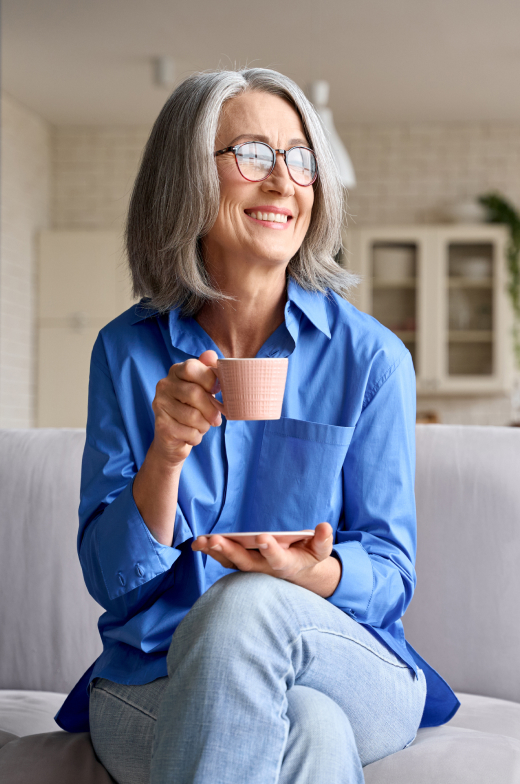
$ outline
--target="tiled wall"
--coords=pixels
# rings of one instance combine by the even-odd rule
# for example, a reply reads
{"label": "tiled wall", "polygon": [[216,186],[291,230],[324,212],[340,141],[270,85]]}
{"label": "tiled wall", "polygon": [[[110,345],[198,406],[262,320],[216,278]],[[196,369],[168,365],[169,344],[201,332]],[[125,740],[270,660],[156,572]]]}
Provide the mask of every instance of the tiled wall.
{"label": "tiled wall", "polygon": [[35,278],[35,240],[38,229],[48,226],[51,158],[50,151],[50,129],[47,123],[9,96],[3,95],[1,105],[2,134],[1,139],[1,234],[0,257],[0,427],[31,427],[34,422],[35,400],[35,341],[34,318],[36,283]]}
{"label": "tiled wall", "polygon": [[53,183],[52,216],[53,228],[82,229],[117,229],[124,221],[129,198],[138,167],[141,154],[149,132],[149,128],[133,127],[58,127],[53,130]]}
{"label": "tiled wall", "polygon": [[473,123],[469,124],[411,124],[377,125],[349,124],[338,129],[352,158],[359,185],[350,192],[349,210],[356,225],[423,223],[443,222],[446,206],[452,202],[469,198],[493,189],[499,190],[520,206],[520,124],[496,124]]}

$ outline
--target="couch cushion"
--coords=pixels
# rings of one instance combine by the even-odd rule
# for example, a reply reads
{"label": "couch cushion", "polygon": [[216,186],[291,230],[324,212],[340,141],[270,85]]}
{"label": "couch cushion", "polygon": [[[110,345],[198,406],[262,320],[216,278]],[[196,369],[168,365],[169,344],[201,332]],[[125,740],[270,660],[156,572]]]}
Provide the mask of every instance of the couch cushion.
{"label": "couch cushion", "polygon": [[8,743],[19,738],[15,735],[11,733],[0,730],[0,749]]}
{"label": "couch cushion", "polygon": [[457,693],[461,706],[455,715],[446,726],[457,727],[494,734],[505,735],[520,740],[520,704],[515,702],[476,695]]}
{"label": "couch cushion", "polygon": [[113,784],[114,781],[96,757],[88,733],[71,734],[63,732],[55,732],[27,736],[10,742],[0,750],[0,781],[4,784]]}
{"label": "couch cushion", "polygon": [[496,784],[520,784],[520,741],[509,737],[446,725],[444,726],[419,730],[416,740],[411,746],[365,767],[364,772],[366,784]]}
{"label": "couch cushion", "polygon": [[11,733],[17,736],[23,736],[47,732],[56,732],[58,728],[53,718],[65,700],[66,695],[51,692],[6,690],[0,690],[0,730]]}

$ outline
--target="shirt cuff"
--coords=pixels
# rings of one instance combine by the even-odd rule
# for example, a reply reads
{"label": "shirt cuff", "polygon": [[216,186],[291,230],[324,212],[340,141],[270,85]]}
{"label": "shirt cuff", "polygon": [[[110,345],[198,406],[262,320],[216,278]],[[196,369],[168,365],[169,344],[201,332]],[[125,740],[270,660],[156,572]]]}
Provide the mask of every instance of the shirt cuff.
{"label": "shirt cuff", "polygon": [[106,507],[97,523],[96,544],[99,562],[108,595],[111,600],[124,595],[170,569],[180,555],[179,546],[193,535],[183,514],[178,505],[175,522],[173,546],[163,545],[155,539],[146,525],[135,503],[133,496],[133,482],[130,482],[124,490]]}
{"label": "shirt cuff", "polygon": [[342,574],[336,590],[327,600],[346,613],[357,620],[362,622],[366,615],[373,591],[374,578],[370,556],[358,541],[335,544],[331,554],[340,560],[342,567]]}

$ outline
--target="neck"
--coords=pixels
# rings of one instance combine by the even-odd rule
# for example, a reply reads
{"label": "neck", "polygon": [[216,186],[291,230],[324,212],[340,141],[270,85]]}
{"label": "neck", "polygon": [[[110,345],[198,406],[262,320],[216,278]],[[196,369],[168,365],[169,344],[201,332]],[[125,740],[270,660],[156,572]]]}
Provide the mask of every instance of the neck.
{"label": "neck", "polygon": [[262,269],[251,269],[250,274],[239,279],[227,280],[210,272],[213,281],[222,292],[235,298],[234,301],[211,302],[204,305],[195,318],[216,344],[226,358],[241,358],[254,357],[268,338],[280,325],[284,320],[284,309],[287,298],[285,268]]}

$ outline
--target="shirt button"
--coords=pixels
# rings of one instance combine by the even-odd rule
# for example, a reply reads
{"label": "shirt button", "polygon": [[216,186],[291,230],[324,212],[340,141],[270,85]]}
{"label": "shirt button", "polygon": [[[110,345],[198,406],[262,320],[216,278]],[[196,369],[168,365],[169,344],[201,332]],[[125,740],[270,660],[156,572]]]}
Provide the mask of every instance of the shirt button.
{"label": "shirt button", "polygon": [[140,564],[136,564],[136,570],[137,574],[139,577],[143,577],[144,575],[144,570]]}
{"label": "shirt button", "polygon": [[126,581],[125,580],[124,576],[120,571],[118,574],[118,578],[121,585],[124,586]]}

